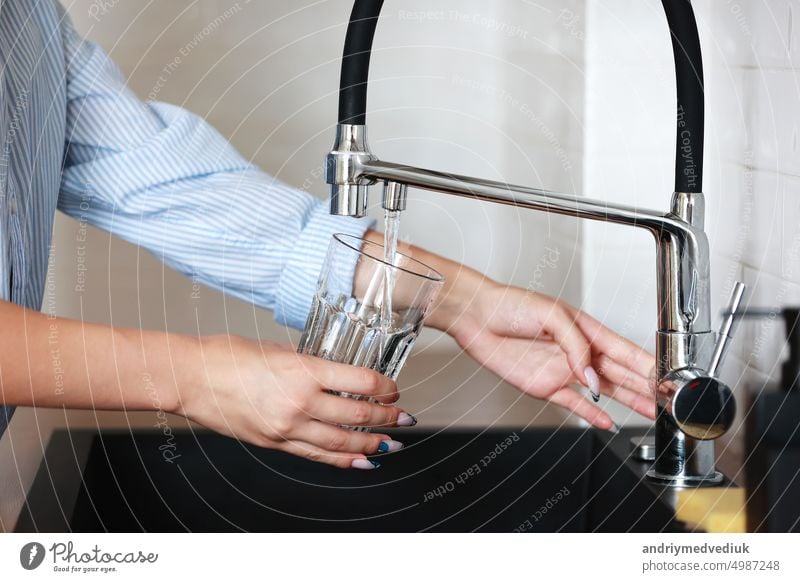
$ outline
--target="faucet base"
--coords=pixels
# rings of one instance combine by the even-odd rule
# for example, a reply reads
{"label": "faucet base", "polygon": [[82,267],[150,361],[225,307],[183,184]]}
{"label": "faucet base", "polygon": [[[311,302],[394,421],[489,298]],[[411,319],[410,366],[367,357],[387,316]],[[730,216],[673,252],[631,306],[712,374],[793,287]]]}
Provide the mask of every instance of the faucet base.
{"label": "faucet base", "polygon": [[652,481],[664,485],[672,487],[696,487],[711,486],[720,484],[724,478],[723,474],[718,471],[714,471],[708,475],[702,476],[680,475],[670,475],[661,473],[655,469],[650,469],[645,475]]}

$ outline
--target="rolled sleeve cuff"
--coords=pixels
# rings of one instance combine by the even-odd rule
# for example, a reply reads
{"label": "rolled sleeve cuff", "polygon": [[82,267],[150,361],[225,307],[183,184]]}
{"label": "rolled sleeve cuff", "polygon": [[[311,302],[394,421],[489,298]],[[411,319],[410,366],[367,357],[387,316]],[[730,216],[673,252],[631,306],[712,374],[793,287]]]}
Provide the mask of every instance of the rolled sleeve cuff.
{"label": "rolled sleeve cuff", "polygon": [[[281,275],[274,312],[274,317],[278,323],[298,329],[303,329],[312,304],[321,270],[326,257],[332,235],[338,233],[343,233],[362,238],[367,230],[375,226],[375,219],[358,219],[331,215],[326,204],[320,203],[313,211],[296,244],[289,253],[286,264]],[[349,280],[352,281],[356,264],[355,255],[351,264],[341,266],[339,272],[348,273]]]}

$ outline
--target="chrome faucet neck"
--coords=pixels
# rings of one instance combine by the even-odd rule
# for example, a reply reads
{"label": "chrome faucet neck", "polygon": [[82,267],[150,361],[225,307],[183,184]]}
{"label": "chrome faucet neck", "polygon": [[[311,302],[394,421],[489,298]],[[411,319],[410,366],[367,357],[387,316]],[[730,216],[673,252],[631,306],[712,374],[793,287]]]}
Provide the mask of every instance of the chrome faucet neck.
{"label": "chrome faucet neck", "polygon": [[326,157],[325,168],[325,174],[326,180],[330,187],[330,211],[332,215],[349,216],[360,218],[366,215],[368,200],[368,186],[372,185],[374,181],[362,177],[362,169],[364,162],[376,160],[369,150],[367,142],[367,131],[365,125],[345,124],[338,124],[336,128],[336,135],[334,145]]}
{"label": "chrome faucet neck", "polygon": [[698,229],[704,229],[705,211],[705,197],[703,193],[694,193],[676,192],[672,194],[671,207],[671,212],[677,217]]}

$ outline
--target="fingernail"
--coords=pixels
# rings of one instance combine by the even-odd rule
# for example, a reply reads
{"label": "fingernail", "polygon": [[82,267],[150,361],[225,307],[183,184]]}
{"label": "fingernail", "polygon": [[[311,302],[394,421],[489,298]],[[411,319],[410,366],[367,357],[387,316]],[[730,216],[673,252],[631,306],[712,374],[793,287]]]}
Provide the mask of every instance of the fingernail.
{"label": "fingernail", "polygon": [[596,372],[593,367],[587,366],[584,371],[584,374],[588,383],[588,388],[592,396],[593,402],[598,402],[600,398],[600,385],[599,378]]}
{"label": "fingernail", "polygon": [[614,434],[616,434],[620,432],[620,427],[617,423],[613,422],[612,423],[612,427],[609,429],[608,430]]}
{"label": "fingernail", "polygon": [[376,469],[380,467],[380,463],[376,461],[371,460],[367,459],[354,459],[351,464],[351,468],[366,470],[371,470]]}
{"label": "fingernail", "polygon": [[402,449],[404,445],[400,442],[392,440],[382,441],[378,448],[378,452],[383,453],[387,453],[396,451]]}
{"label": "fingernail", "polygon": [[417,425],[417,419],[413,416],[405,412],[400,412],[396,424],[398,426],[405,427],[409,427]]}

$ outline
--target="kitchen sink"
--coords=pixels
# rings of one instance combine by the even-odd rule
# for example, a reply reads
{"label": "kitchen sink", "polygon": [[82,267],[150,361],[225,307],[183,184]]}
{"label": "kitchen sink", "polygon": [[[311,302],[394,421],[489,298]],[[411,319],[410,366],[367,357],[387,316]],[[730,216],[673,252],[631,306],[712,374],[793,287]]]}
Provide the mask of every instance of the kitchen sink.
{"label": "kitchen sink", "polygon": [[670,491],[644,480],[647,463],[629,458],[630,439],[644,432],[627,428],[615,436],[590,429],[539,429],[415,430],[397,431],[394,436],[407,445],[401,452],[376,457],[383,465],[375,471],[342,470],[306,461],[286,454],[251,446],[210,432],[189,430],[166,435],[160,431],[57,431],[51,439],[42,464],[17,523],[18,532],[168,532],[179,531],[212,532],[258,531],[267,532],[485,532],[684,531],[670,506]]}

